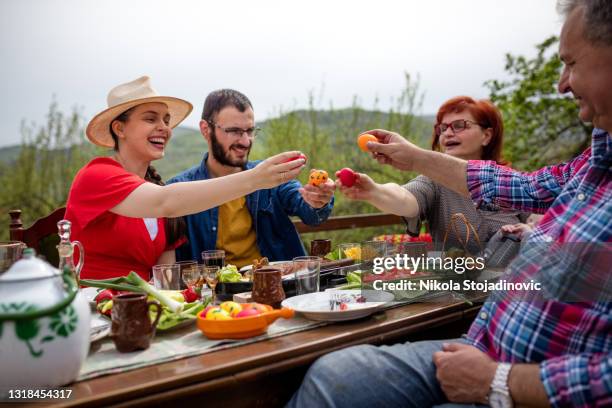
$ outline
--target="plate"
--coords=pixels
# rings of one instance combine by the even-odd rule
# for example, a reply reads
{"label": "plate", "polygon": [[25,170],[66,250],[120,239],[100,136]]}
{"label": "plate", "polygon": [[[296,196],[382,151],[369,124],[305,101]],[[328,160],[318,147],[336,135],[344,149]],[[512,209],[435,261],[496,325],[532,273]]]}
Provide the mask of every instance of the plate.
{"label": "plate", "polygon": [[104,289],[98,289],[100,288],[90,287],[85,287],[80,289],[80,291],[85,298],[93,309],[94,311],[96,307],[96,305],[95,298],[99,292],[100,291]]}
{"label": "plate", "polygon": [[110,334],[111,324],[110,320],[99,315],[95,315],[92,313],[90,324],[90,342],[92,343],[102,339]]}
{"label": "plate", "polygon": [[[372,290],[342,290],[334,291],[330,291],[313,293],[292,297],[287,299],[282,302],[282,306],[293,309],[309,319],[319,321],[325,321],[334,322],[352,320],[362,318],[370,315],[376,312],[386,304],[394,300],[394,295],[388,292]],[[357,297],[362,296],[366,298],[366,303],[348,303],[348,310],[330,310],[330,300],[333,293],[338,293],[350,297]]]}

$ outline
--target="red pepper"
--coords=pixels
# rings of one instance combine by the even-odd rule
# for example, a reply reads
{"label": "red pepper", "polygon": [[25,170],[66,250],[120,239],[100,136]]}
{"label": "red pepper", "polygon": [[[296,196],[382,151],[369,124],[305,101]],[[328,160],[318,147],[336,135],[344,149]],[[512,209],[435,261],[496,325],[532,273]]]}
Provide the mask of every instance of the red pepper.
{"label": "red pepper", "polygon": [[420,241],[425,242],[432,242],[432,238],[429,232],[428,231],[428,223],[425,219],[422,223],[418,237]]}
{"label": "red pepper", "polygon": [[192,287],[190,287],[180,292],[183,296],[186,303],[190,303],[198,300],[198,294],[194,291]]}
{"label": "red pepper", "polygon": [[113,296],[117,294],[117,291],[112,289],[105,289],[98,293],[96,297],[95,298],[96,304],[100,304],[103,301],[108,300],[112,300]]}

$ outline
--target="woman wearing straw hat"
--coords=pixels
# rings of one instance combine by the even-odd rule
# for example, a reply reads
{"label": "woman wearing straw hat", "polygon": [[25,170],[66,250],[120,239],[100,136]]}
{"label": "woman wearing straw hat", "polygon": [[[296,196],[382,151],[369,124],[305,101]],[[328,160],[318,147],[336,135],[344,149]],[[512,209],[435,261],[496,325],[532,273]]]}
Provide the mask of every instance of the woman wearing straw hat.
{"label": "woman wearing straw hat", "polygon": [[163,157],[165,148],[171,137],[171,130],[187,117],[193,106],[185,100],[160,95],[151,87],[149,77],[145,76],[113,88],[108,95],[108,108],[94,117],[87,126],[86,133],[89,140],[96,145],[114,148],[114,156],[95,158],[78,172],[72,184],[67,203],[66,218],[73,223],[73,237],[84,244],[87,255],[80,277],[90,279],[101,279],[123,276],[133,270],[148,280],[153,264],[174,262],[174,248],[182,242],[181,220],[177,217],[206,210],[260,189],[271,188],[296,177],[304,166],[304,159],[286,162],[299,155],[297,151],[285,152],[269,158],[253,169],[227,176],[208,180],[164,185],[149,162]]}

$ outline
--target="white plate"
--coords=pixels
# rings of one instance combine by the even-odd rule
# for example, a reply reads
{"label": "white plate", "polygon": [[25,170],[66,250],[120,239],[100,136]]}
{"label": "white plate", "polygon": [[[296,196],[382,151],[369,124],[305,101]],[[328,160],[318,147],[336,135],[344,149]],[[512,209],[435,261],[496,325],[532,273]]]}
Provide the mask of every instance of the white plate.
{"label": "white plate", "polygon": [[[341,290],[339,291],[330,291],[320,292],[296,296],[287,299],[282,302],[282,306],[294,309],[308,319],[319,321],[343,321],[356,319],[369,316],[394,299],[394,295],[387,292],[371,290]],[[347,296],[363,296],[367,299],[365,303],[348,303],[348,310],[330,310],[330,303],[331,293],[340,293]]]}
{"label": "white plate", "polygon": [[[251,264],[252,265],[247,265],[239,269],[240,272],[243,273],[252,269],[253,265]],[[274,262],[269,262],[270,267],[271,266],[288,262],[292,262],[290,261],[272,261]]]}
{"label": "white plate", "polygon": [[92,314],[90,325],[90,343],[100,340],[110,334],[111,323],[110,319],[103,317],[98,314]]}
{"label": "white plate", "polygon": [[81,294],[84,296],[91,306],[92,306],[94,310],[96,306],[95,298],[99,292],[99,291],[104,290],[103,289],[92,287],[85,287],[80,289]]}

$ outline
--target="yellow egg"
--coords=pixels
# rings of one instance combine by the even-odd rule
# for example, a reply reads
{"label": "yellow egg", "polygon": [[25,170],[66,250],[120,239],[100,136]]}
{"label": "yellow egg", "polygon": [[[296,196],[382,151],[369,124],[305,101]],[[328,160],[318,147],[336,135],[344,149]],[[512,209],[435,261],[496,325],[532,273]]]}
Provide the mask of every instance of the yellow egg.
{"label": "yellow egg", "polygon": [[206,319],[209,320],[228,320],[232,319],[228,312],[224,310],[219,307],[212,307],[206,314]]}
{"label": "yellow egg", "polygon": [[229,314],[233,317],[237,314],[242,310],[242,306],[239,304],[235,302],[231,301],[227,301],[220,304],[220,308],[227,312]]}

